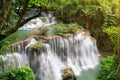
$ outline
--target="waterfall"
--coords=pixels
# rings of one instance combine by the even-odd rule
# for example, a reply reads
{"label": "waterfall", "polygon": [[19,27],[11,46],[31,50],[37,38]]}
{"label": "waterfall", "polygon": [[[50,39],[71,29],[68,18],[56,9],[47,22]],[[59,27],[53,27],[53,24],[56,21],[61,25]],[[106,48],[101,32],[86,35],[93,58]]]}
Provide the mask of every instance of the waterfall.
{"label": "waterfall", "polygon": [[0,60],[2,60],[4,64],[0,66],[0,70],[3,71],[1,70],[6,70],[8,68],[13,68],[20,67],[24,66],[28,64],[28,59],[26,54],[24,53],[25,54],[21,53],[22,54],[14,52],[13,54],[9,54],[9,53],[5,55],[1,56],[0,54]]}
{"label": "waterfall", "polygon": [[32,30],[40,27],[47,26],[51,25],[56,23],[56,16],[55,18],[52,14],[48,14],[48,16],[44,17],[38,17],[34,19],[31,20],[24,25],[20,28],[18,29],[21,30]]}
{"label": "waterfall", "polygon": [[[11,55],[15,56],[15,60],[14,58],[12,59],[11,57],[11,61],[13,61],[14,65],[18,65],[14,67],[20,66],[23,66],[27,64],[29,64],[29,65],[33,71],[36,76],[35,79],[38,80],[62,80],[62,75],[61,77],[62,72],[61,72],[63,68],[67,66],[72,68],[72,69],[75,74],[76,75],[80,75],[81,71],[86,70],[92,69],[93,68],[97,65],[99,64],[99,53],[97,49],[96,42],[96,40],[90,36],[89,32],[84,30],[82,30],[78,33],[74,34],[67,34],[62,37],[60,36],[55,36],[48,38],[42,37],[29,39],[28,41],[23,41],[22,43],[18,43],[14,45],[14,50],[16,51],[12,54],[7,54],[8,57],[8,55],[12,56]],[[32,48],[29,46],[32,44],[36,44],[38,39],[43,41],[42,46],[41,48],[36,48],[38,49]],[[3,58],[5,58],[3,55],[2,58],[4,60]],[[37,45],[39,45],[38,43]]]}

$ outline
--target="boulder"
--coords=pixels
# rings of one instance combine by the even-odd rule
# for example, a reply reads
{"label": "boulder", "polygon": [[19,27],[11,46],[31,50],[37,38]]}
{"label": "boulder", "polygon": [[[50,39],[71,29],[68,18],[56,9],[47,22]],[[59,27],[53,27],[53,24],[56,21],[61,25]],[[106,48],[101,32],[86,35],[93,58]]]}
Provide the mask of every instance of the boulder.
{"label": "boulder", "polygon": [[66,67],[62,69],[62,76],[63,80],[77,80],[77,79],[71,67]]}

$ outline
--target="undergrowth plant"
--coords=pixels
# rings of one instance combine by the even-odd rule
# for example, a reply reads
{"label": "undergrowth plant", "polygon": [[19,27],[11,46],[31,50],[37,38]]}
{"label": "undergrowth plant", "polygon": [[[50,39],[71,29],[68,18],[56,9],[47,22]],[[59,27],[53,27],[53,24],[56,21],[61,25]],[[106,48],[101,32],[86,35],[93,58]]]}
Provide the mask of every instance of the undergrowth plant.
{"label": "undergrowth plant", "polygon": [[29,67],[26,66],[24,67],[13,69],[9,69],[3,72],[0,71],[0,80],[34,80],[34,75],[32,71]]}
{"label": "undergrowth plant", "polygon": [[120,29],[119,27],[111,26],[109,27],[103,27],[103,32],[107,34],[108,35],[110,40],[109,41],[109,46],[112,46],[115,53],[117,49],[117,45],[116,47],[117,43],[117,40]]}
{"label": "undergrowth plant", "polygon": [[67,33],[75,33],[81,29],[82,29],[82,26],[79,25],[75,23],[68,24],[58,23],[60,24],[56,24],[55,29],[56,30],[55,34],[62,36]]}
{"label": "undergrowth plant", "polygon": [[100,70],[97,80],[120,80],[120,75],[115,74],[117,67],[116,62],[115,64],[116,58],[116,56],[109,56],[106,58],[101,59],[101,63]]}

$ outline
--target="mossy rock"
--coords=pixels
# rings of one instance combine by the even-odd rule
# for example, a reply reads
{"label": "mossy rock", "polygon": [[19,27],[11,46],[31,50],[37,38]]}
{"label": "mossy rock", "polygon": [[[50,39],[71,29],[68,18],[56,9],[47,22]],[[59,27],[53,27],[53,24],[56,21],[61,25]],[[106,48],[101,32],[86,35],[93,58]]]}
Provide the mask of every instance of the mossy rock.
{"label": "mossy rock", "polygon": [[35,43],[30,45],[30,48],[34,49],[38,49],[42,48],[42,41],[38,41]]}
{"label": "mossy rock", "polygon": [[71,67],[67,67],[63,68],[62,72],[62,76],[63,80],[77,80],[77,79]]}

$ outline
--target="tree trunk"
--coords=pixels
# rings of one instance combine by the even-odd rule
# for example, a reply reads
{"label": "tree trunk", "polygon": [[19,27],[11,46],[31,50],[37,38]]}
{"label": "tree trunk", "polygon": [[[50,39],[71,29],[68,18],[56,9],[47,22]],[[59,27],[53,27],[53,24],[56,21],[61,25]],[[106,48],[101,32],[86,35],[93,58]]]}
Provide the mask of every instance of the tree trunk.
{"label": "tree trunk", "polygon": [[120,3],[120,0],[118,0],[118,23],[120,28],[120,5],[119,7]]}
{"label": "tree trunk", "polygon": [[7,0],[5,3],[5,0],[1,1],[3,2],[2,13],[1,11],[0,22],[0,32],[2,29],[3,25],[6,20],[8,14],[12,1],[13,0]]}
{"label": "tree trunk", "polygon": [[118,61],[120,61],[120,35],[118,35],[117,46],[117,53]]}
{"label": "tree trunk", "polygon": [[[120,33],[118,34],[117,45],[117,62],[118,66],[115,73],[118,74],[120,74]],[[120,3],[120,0],[118,0],[118,23],[120,27],[120,5],[119,7]]]}
{"label": "tree trunk", "polygon": [[[16,32],[20,25],[23,19],[23,17],[27,8],[29,1],[30,0],[25,0],[23,7],[22,13],[21,13],[18,21],[15,27],[11,28],[10,30],[6,31],[4,35],[0,35],[0,41],[4,39],[11,34],[15,32]],[[5,21],[5,20],[4,19],[4,21]]]}
{"label": "tree trunk", "polygon": [[[120,35],[118,35],[117,46],[117,55],[119,61],[120,58]],[[119,7],[119,9],[118,20],[119,26],[120,28],[120,6],[117,7]],[[120,5],[120,1],[120,0],[119,1],[119,5]]]}
{"label": "tree trunk", "polygon": [[118,66],[116,72],[116,74],[120,74],[120,35],[118,35],[117,46],[117,62]]}
{"label": "tree trunk", "polygon": [[19,28],[32,19],[33,19],[40,16],[41,12],[41,11],[36,15],[27,19],[23,20],[23,16],[25,13],[27,6],[29,2],[29,0],[25,0],[27,1],[23,3],[25,3],[23,9],[23,10],[20,16],[16,26],[7,31],[6,31],[4,35],[0,34],[0,41],[1,41],[11,34],[17,31],[18,29]]}
{"label": "tree trunk", "polygon": [[16,26],[9,30],[5,32],[7,34],[5,35],[13,34],[11,33],[16,32],[19,27],[19,26],[21,23],[23,19],[23,17],[26,11],[28,4],[30,0],[25,0],[24,4],[25,3],[23,6],[23,9],[22,13],[21,13],[18,21],[16,25]]}
{"label": "tree trunk", "polygon": [[[40,16],[41,15],[41,11],[40,10],[38,14],[27,19],[23,19],[23,17],[25,13],[28,6],[28,4],[30,0],[24,0],[24,2],[22,12],[19,12],[22,14],[20,14],[18,22],[17,22],[16,26],[15,26],[8,30],[3,33],[5,34],[0,34],[0,41],[4,40],[6,37],[13,33],[17,31],[18,29],[19,28],[32,19],[33,19]],[[46,10],[45,8],[44,12]],[[0,31],[2,31],[1,28]],[[2,0],[5,1],[7,0]],[[42,8],[41,7],[41,9],[42,9]],[[7,16],[7,15],[6,14],[6,16]],[[5,21],[5,20],[4,19],[4,21]]]}

